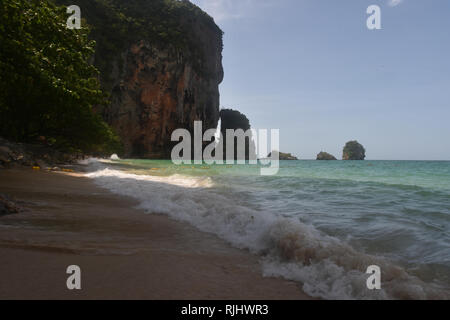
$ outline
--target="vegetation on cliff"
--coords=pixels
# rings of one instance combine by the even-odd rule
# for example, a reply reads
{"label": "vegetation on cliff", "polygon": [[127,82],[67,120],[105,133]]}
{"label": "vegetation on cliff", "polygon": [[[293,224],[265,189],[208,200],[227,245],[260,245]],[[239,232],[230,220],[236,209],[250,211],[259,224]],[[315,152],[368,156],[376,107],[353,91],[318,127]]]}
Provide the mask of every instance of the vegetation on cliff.
{"label": "vegetation on cliff", "polygon": [[317,156],[316,160],[337,160],[334,156],[326,152],[322,152],[324,151],[320,152]]}
{"label": "vegetation on cliff", "polygon": [[[172,144],[169,137],[175,128],[185,128],[192,132],[194,120],[202,120],[205,130],[217,127],[219,116],[219,94],[218,85],[223,80],[222,57],[222,32],[211,17],[189,1],[171,0],[77,0],[76,4],[81,8],[82,25],[88,25],[91,30],[89,38],[96,41],[95,53],[89,61],[101,71],[99,76],[102,89],[109,94],[110,103],[104,106],[98,104],[93,108],[114,130],[120,136],[123,148],[119,155],[125,157],[152,158],[169,158]],[[51,0],[58,4],[67,6],[74,4],[72,0]]]}
{"label": "vegetation on cliff", "polygon": [[[222,47],[222,32],[216,25],[213,19],[195,5],[185,0],[78,0],[76,4],[81,8],[82,30],[69,30],[66,26],[67,17],[66,7],[75,3],[65,0],[3,0],[0,5],[0,40],[2,44],[0,50],[0,135],[12,141],[33,142],[39,140],[65,151],[96,153],[118,152],[119,140],[99,115],[105,110],[100,106],[107,104],[104,92],[111,93],[114,82],[121,78],[116,74],[128,69],[121,68],[121,55],[138,41],[144,40],[160,49],[167,49],[173,61],[188,61],[198,75],[210,73],[220,82],[223,76],[222,67],[214,68],[220,59],[209,59],[211,48]],[[202,37],[206,32],[210,36]]]}
{"label": "vegetation on cliff", "polygon": [[[188,0],[77,0],[77,5],[81,8],[82,16],[92,28],[91,37],[97,44],[95,55],[95,65],[100,69],[103,84],[107,90],[111,89],[111,76],[113,64],[119,57],[120,53],[124,52],[130,45],[144,39],[153,44],[164,47],[170,46],[183,55],[188,55],[198,73],[204,72],[203,63],[206,58],[197,32],[194,30],[195,26],[194,21],[201,20],[208,30],[212,30],[221,38],[223,33],[217,26],[212,18]],[[69,5],[73,4],[73,0],[54,0],[57,4]]]}
{"label": "vegetation on cliff", "polygon": [[106,99],[100,88],[97,69],[88,63],[88,59],[93,55],[95,43],[87,39],[89,31],[85,26],[79,30],[69,30],[66,25],[67,18],[66,9],[55,7],[51,2],[34,0],[3,0],[0,5],[0,136],[16,141],[30,142],[40,139],[55,147],[69,151],[80,151],[94,153],[102,153],[116,148],[118,143],[117,138],[103,120],[92,111],[92,105],[104,103]]}
{"label": "vegetation on cliff", "polygon": [[365,158],[365,148],[357,141],[348,141],[344,147],[343,152],[343,160],[364,160]]}

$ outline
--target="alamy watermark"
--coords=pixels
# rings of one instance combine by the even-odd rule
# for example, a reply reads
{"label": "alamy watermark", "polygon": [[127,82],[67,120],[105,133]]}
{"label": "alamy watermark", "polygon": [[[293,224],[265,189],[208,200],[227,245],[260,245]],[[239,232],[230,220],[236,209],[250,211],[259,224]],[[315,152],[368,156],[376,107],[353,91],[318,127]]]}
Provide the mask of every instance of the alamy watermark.
{"label": "alamy watermark", "polygon": [[368,278],[366,282],[367,288],[370,290],[380,290],[381,288],[381,268],[376,265],[372,265],[367,268],[366,273],[371,275]]}
{"label": "alamy watermark", "polygon": [[67,14],[71,14],[71,15],[67,20],[66,24],[68,29],[81,29],[81,10],[79,6],[75,5],[72,5],[66,8],[68,9],[66,10]]}
{"label": "alamy watermark", "polygon": [[66,272],[66,273],[71,275],[67,278],[66,284],[68,290],[81,290],[81,268],[77,265],[71,265],[67,267]]}
{"label": "alamy watermark", "polygon": [[[262,164],[260,171],[261,175],[274,175],[278,173],[279,167],[279,129],[270,129],[270,152],[268,146],[268,129],[250,129],[246,131],[239,129],[235,130],[227,128],[225,140],[221,133],[217,136],[217,129],[212,129],[206,130],[203,134],[202,121],[194,121],[194,135],[193,140],[190,132],[186,129],[176,129],[171,136],[171,142],[180,142],[173,147],[171,154],[172,162],[177,165],[186,164],[201,164],[205,163],[208,165],[219,164],[248,164],[253,165]],[[224,158],[224,140],[226,141],[225,146],[226,153]],[[262,158],[258,159],[258,154],[263,155]],[[205,147],[205,143],[210,143]]]}
{"label": "alamy watermark", "polygon": [[[371,5],[367,8],[366,12],[369,16],[366,21],[366,25],[369,30],[381,30],[381,8],[377,5]],[[66,24],[68,29],[81,29],[81,8],[77,5],[72,5],[67,8],[67,14],[72,14],[67,20]]]}
{"label": "alamy watermark", "polygon": [[371,30],[380,30],[381,28],[381,10],[379,6],[377,5],[371,5],[367,8],[366,13],[370,15],[367,19],[366,24],[368,29]]}

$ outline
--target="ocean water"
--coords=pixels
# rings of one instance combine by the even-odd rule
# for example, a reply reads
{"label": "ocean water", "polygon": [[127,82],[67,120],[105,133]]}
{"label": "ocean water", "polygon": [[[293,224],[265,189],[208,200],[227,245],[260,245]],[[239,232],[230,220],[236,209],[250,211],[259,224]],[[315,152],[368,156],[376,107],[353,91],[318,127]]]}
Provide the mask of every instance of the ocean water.
{"label": "ocean water", "polygon": [[[266,276],[277,276],[296,281],[303,290],[312,296],[330,299],[450,299],[450,162],[423,161],[280,161],[280,172],[274,176],[261,176],[258,165],[175,166],[169,161],[135,160],[102,161],[93,159],[87,162],[90,171],[87,175],[100,185],[115,193],[136,198],[146,213],[165,214],[176,220],[191,224],[202,231],[215,234],[237,248],[246,249],[260,257],[262,274]],[[366,283],[368,276],[365,272],[369,265],[378,265],[381,269],[381,290],[368,290]]]}

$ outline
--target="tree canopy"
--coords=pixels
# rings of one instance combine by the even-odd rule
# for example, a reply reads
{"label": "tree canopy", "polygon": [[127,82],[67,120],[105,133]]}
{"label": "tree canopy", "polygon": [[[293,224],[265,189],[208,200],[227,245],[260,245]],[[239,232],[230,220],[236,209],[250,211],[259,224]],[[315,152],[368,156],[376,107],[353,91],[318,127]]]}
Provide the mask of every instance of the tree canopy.
{"label": "tree canopy", "polygon": [[57,7],[47,0],[3,0],[0,5],[0,135],[11,140],[28,142],[33,141],[38,137],[44,136],[50,144],[68,151],[101,152],[117,149],[119,144],[118,139],[102,119],[92,111],[92,106],[106,103],[105,96],[100,88],[97,69],[88,62],[94,53],[95,42],[88,39],[89,29],[82,25],[82,29],[74,30],[68,29],[66,25],[67,18],[66,7]]}

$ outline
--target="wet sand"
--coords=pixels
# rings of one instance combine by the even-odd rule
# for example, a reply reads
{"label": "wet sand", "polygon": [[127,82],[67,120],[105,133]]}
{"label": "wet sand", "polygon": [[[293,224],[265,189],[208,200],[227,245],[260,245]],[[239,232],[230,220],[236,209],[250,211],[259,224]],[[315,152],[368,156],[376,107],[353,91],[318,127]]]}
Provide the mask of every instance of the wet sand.
{"label": "wet sand", "polygon": [[[90,180],[78,174],[36,171],[26,168],[20,169],[0,170],[0,192],[13,196],[24,210],[16,215],[0,216],[0,299],[270,299],[310,299],[301,290],[297,283],[275,278],[263,278],[257,258],[248,252],[233,248],[215,236],[201,232],[190,226],[170,219],[162,215],[151,215],[135,208],[136,202],[130,199],[118,196],[98,187]],[[78,265],[81,269],[81,290],[68,290],[66,286],[66,268],[70,265]]]}

